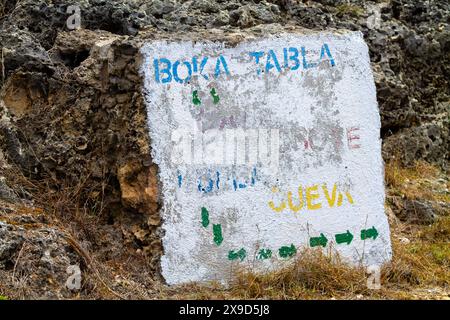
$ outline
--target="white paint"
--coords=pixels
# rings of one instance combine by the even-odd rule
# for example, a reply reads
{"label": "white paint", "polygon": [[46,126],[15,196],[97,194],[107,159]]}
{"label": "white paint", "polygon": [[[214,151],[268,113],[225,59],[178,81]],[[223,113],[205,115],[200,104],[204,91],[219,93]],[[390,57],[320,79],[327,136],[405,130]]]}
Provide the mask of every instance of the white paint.
{"label": "white paint", "polygon": [[[379,265],[391,258],[391,249],[388,223],[384,210],[383,166],[381,157],[380,122],[375,89],[367,48],[359,32],[340,34],[317,34],[307,35],[287,34],[255,41],[245,41],[231,49],[221,43],[181,41],[177,42],[154,41],[145,45],[142,50],[144,61],[142,69],[145,78],[144,91],[147,105],[153,159],[160,169],[163,227],[165,234],[163,240],[165,254],[162,258],[162,273],[169,284],[210,280],[228,281],[232,275],[233,268],[238,264],[262,270],[278,267],[290,259],[280,258],[278,248],[292,245],[297,248],[310,245],[310,238],[324,235],[328,240],[325,250],[336,250],[350,262],[368,265]],[[226,164],[208,165],[212,162],[173,162],[173,154],[179,147],[171,138],[175,129],[187,132],[202,132],[222,127],[226,129],[279,129],[280,156],[278,172],[260,162],[257,168],[257,179],[252,186],[252,166]],[[323,43],[327,43],[336,66],[332,66],[326,55],[318,67],[305,70],[303,66],[294,71],[282,67],[281,73],[275,69],[259,74],[254,60],[248,52],[273,50],[283,65],[283,48],[296,47],[300,51],[302,46],[306,48],[309,62],[318,60]],[[192,62],[192,57],[211,56],[203,74],[213,74],[217,58],[220,53],[225,59],[230,73],[206,79],[201,75],[193,76],[188,83],[158,83],[155,79],[154,59],[167,58],[173,63],[180,59],[179,76],[186,78],[188,67],[183,61]],[[298,186],[310,186],[318,184],[320,198],[313,202],[322,202],[322,208],[315,210],[302,209],[296,213],[287,208],[277,213],[269,207],[269,201],[279,204],[283,199],[287,203],[287,192],[292,190],[296,203]],[[330,192],[335,182],[343,197],[341,206],[329,207],[322,190],[322,183],[327,183]],[[220,172],[219,190],[214,179],[212,192],[207,193],[197,190],[197,179],[210,171],[212,177],[216,178],[216,171]],[[335,236],[348,230],[355,236],[349,245],[336,243]],[[213,240],[213,224],[222,224],[223,242],[218,246]],[[361,229],[377,228],[379,234],[376,239],[361,240]],[[243,261],[228,259],[229,251],[244,248],[247,254]],[[273,253],[272,258],[264,260],[255,259],[260,248],[270,248]],[[247,179],[248,187],[234,190],[233,180],[235,176]],[[208,208],[210,224],[206,228],[202,226],[201,207]],[[197,90],[202,105],[194,105],[193,90]],[[220,99],[215,105],[210,91],[214,87]],[[225,153],[228,157],[233,147],[225,145]],[[360,136],[357,140],[348,141],[347,136]],[[184,176],[180,188],[178,179],[180,172]],[[354,203],[350,204],[346,192],[350,193]],[[273,194],[273,187],[281,191]],[[337,132],[333,141],[331,132]],[[361,148],[352,149],[355,144]]]}

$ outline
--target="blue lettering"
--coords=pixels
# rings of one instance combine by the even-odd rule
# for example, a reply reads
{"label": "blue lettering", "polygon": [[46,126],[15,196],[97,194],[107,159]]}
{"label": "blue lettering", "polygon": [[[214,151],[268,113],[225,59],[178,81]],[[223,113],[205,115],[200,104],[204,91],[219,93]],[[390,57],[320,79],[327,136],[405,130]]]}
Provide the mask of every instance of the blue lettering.
{"label": "blue lettering", "polygon": [[228,76],[229,74],[229,73],[228,69],[227,64],[224,57],[221,54],[217,60],[215,70],[215,78],[217,78],[220,74],[220,66],[222,63],[225,72]]}
{"label": "blue lettering", "polygon": [[[171,62],[167,59],[166,58],[162,58],[160,59],[154,59],[155,79],[158,83],[166,83],[171,82],[172,78],[172,76],[170,70],[171,66]],[[166,68],[161,70],[159,65],[160,63],[164,63],[166,64]],[[160,74],[166,74],[167,76],[166,78],[160,79]]]}
{"label": "blue lettering", "polygon": [[297,48],[293,47],[290,47],[289,50],[290,53],[293,53],[293,55],[289,56],[289,60],[291,60],[295,62],[295,66],[294,66],[289,69],[293,70],[297,70],[300,66],[300,62],[298,58],[299,53]]}
{"label": "blue lettering", "polygon": [[218,190],[219,188],[220,178],[220,174],[218,170],[216,173],[217,180],[216,178],[216,186]]}
{"label": "blue lettering", "polygon": [[181,174],[179,174],[178,177],[178,185],[180,189],[182,185],[182,181],[183,179]]}
{"label": "blue lettering", "polygon": [[283,53],[284,63],[283,67],[286,68],[288,68],[288,52],[287,48],[283,48]]}
{"label": "blue lettering", "polygon": [[207,193],[212,191],[214,186],[214,183],[212,179],[210,178],[209,177],[208,185],[205,189],[202,185],[202,180],[200,177],[198,185],[198,190]]}
{"label": "blue lettering", "polygon": [[306,59],[306,52],[305,47],[301,47],[301,51],[303,60],[303,66],[305,70],[309,68],[315,67],[318,64],[314,63],[308,63]]}
{"label": "blue lettering", "polygon": [[256,172],[256,168],[253,168],[252,172],[251,181],[251,185],[254,186],[257,178]]}
{"label": "blue lettering", "polygon": [[192,60],[193,73],[197,73],[198,69],[198,64],[197,57],[193,57]]}
{"label": "blue lettering", "polygon": [[203,71],[205,66],[206,66],[207,60],[208,62],[208,57],[204,57],[201,62],[200,67],[200,74],[205,78],[203,79],[207,80],[209,79],[207,75],[202,74]]}
{"label": "blue lettering", "polygon": [[[255,63],[259,66],[260,58],[263,57],[264,53],[265,52],[260,51],[258,52],[250,52],[249,55],[255,58]],[[258,67],[257,71],[258,76],[261,72],[261,69],[259,68]]]}
{"label": "blue lettering", "polygon": [[176,61],[173,65],[173,74],[175,81],[179,82],[180,83],[187,82],[191,79],[192,73],[192,68],[190,63],[186,61],[182,63],[185,65],[187,69],[188,73],[187,77],[185,79],[181,79],[179,76],[178,72],[178,68],[180,65],[180,61]]}
{"label": "blue lettering", "polygon": [[[266,62],[266,69],[265,67],[266,72],[269,72],[272,68],[276,67],[276,69],[280,72],[281,72],[281,68],[278,61],[276,56],[273,50],[269,50]],[[273,64],[269,61],[272,59],[273,60]]]}
{"label": "blue lettering", "polygon": [[335,62],[330,52],[328,45],[326,43],[322,46],[319,60],[322,60],[326,52],[327,57],[328,56],[331,66],[335,66]]}

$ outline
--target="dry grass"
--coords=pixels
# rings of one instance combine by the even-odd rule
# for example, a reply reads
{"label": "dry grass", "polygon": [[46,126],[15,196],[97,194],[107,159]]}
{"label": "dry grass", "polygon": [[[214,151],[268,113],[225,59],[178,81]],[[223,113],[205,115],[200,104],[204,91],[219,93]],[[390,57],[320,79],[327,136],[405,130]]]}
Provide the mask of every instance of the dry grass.
{"label": "dry grass", "polygon": [[240,272],[231,290],[234,296],[247,299],[257,299],[261,298],[278,299],[333,298],[353,297],[359,294],[367,294],[368,290],[366,284],[366,277],[364,268],[354,268],[350,267],[335,257],[325,254],[318,250],[306,249],[299,253],[299,258],[291,265],[281,270],[259,275],[249,272]]}
{"label": "dry grass", "polygon": [[352,267],[340,261],[334,256],[327,255],[318,250],[306,249],[301,252],[298,259],[286,268],[266,274],[259,274],[247,271],[238,272],[234,281],[229,288],[225,288],[216,283],[205,285],[192,284],[173,287],[160,286],[159,291],[155,293],[157,298],[166,299],[450,299],[450,270],[448,262],[448,243],[444,246],[438,246],[439,250],[447,248],[447,254],[445,258],[435,256],[435,252],[429,250],[429,243],[414,243],[406,244],[394,239],[393,244],[393,260],[381,269],[381,290],[372,290],[367,287],[367,275],[363,267]]}
{"label": "dry grass", "polygon": [[[393,260],[382,268],[381,278],[382,288],[378,290],[369,290],[366,285],[367,275],[363,268],[351,267],[341,262],[337,257],[324,254],[320,251],[305,249],[293,264],[281,270],[265,274],[242,271],[237,273],[235,281],[228,290],[214,284],[208,286],[192,285],[177,287],[176,292],[164,289],[159,292],[162,298],[191,299],[225,298],[232,299],[395,299],[450,299],[450,215],[445,215],[438,218],[436,222],[429,226],[415,226],[406,224],[394,219],[391,223]],[[424,162],[417,162],[413,167],[407,168],[400,166],[398,162],[389,162],[385,169],[387,193],[401,195],[403,198],[450,202],[448,191],[448,177],[436,167]]]}
{"label": "dry grass", "polygon": [[[98,182],[94,183],[89,179],[89,175],[80,177],[76,183],[69,181],[58,181],[49,173],[46,178],[36,181],[25,176],[19,168],[15,167],[11,167],[3,173],[7,178],[8,183],[15,192],[18,198],[31,198],[35,208],[39,208],[44,211],[50,216],[67,223],[74,222],[84,230],[89,229],[93,224],[98,223],[105,207],[105,190],[106,182]],[[28,203],[23,204],[28,205]]]}
{"label": "dry grass", "polygon": [[385,181],[390,193],[394,195],[398,195],[410,199],[417,199],[437,201],[450,202],[450,194],[447,190],[450,189],[450,182],[448,177],[444,178],[439,168],[423,161],[417,161],[413,167],[403,167],[396,161],[389,161],[385,167]]}
{"label": "dry grass", "polygon": [[336,13],[338,17],[341,17],[345,15],[349,15],[354,17],[358,17],[364,14],[364,9],[361,7],[357,5],[349,4],[345,3],[345,4],[338,5],[336,8]]}
{"label": "dry grass", "polygon": [[[392,235],[393,257],[392,261],[383,267],[381,273],[381,290],[369,290],[366,284],[367,275],[363,267],[352,267],[340,261],[338,257],[324,253],[319,250],[305,249],[299,254],[299,258],[290,265],[283,269],[265,274],[259,274],[243,270],[236,273],[236,278],[229,288],[225,288],[215,283],[207,285],[192,284],[168,288],[161,285],[156,293],[157,298],[168,299],[450,299],[450,216],[443,216],[435,223],[429,226],[417,226],[417,228],[407,228],[401,223],[391,226]],[[409,241],[403,241],[407,236]]]}
{"label": "dry grass", "polygon": [[[385,284],[394,289],[404,289],[409,290],[422,287],[440,287],[449,289],[450,283],[450,271],[448,263],[445,258],[436,259],[435,253],[442,250],[446,250],[448,243],[444,245],[436,245],[435,249],[439,251],[433,252],[430,248],[434,245],[427,242],[420,242],[415,239],[406,245],[397,240],[393,241],[393,248],[394,254],[392,262],[385,267],[382,274]],[[447,247],[447,260],[450,256]]]}
{"label": "dry grass", "polygon": [[[188,284],[180,286],[169,287],[151,276],[150,272],[146,267],[145,257],[131,256],[109,261],[96,260],[93,252],[82,252],[81,256],[88,256],[87,263],[92,266],[84,271],[85,283],[92,288],[73,298],[78,299],[450,299],[450,215],[442,215],[434,224],[427,226],[412,225],[401,222],[394,217],[390,219],[392,236],[393,260],[382,268],[380,290],[371,290],[366,287],[367,275],[363,267],[351,267],[343,262],[337,257],[318,250],[306,249],[299,253],[299,258],[283,269],[264,274],[259,274],[246,270],[241,270],[236,273],[233,282],[227,288],[217,283],[201,284]],[[448,177],[436,167],[420,161],[412,168],[404,168],[392,161],[385,166],[387,194],[400,195],[404,198],[419,199],[448,202]],[[95,214],[90,211],[90,204],[79,205],[79,200],[90,192],[89,186],[84,185],[82,178],[77,186],[62,188],[58,191],[48,192],[40,198],[39,203],[47,202],[48,212],[57,217],[67,217],[58,225],[62,228],[66,227],[69,234],[73,234],[74,247],[77,247],[77,233],[73,231],[73,223],[69,227],[65,224],[68,218],[75,219],[78,228],[86,228],[93,232]],[[39,186],[29,181],[25,192],[44,192],[45,186]],[[0,283],[0,295],[13,298],[14,292],[4,291]]]}

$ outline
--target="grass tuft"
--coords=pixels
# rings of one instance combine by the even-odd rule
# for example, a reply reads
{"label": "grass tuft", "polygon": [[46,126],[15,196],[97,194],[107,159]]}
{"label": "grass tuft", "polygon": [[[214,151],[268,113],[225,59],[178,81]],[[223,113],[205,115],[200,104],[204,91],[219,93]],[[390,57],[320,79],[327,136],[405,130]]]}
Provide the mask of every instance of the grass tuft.
{"label": "grass tuft", "polygon": [[450,203],[450,194],[448,191],[450,187],[450,182],[448,178],[442,177],[439,168],[433,165],[423,161],[417,161],[412,167],[402,167],[398,161],[393,160],[387,163],[385,167],[385,179],[386,185],[392,195],[396,195],[405,198],[413,200],[418,199],[445,202]]}
{"label": "grass tuft", "polygon": [[354,17],[358,17],[363,15],[364,13],[364,9],[361,7],[356,5],[348,4],[341,4],[336,7],[336,12],[337,16],[341,17],[345,15],[349,15]]}
{"label": "grass tuft", "polygon": [[264,274],[242,271],[237,274],[237,278],[231,289],[234,295],[244,299],[257,299],[261,298],[278,299],[328,298],[350,296],[367,293],[365,270],[363,268],[351,267],[343,262],[336,256],[327,255],[319,250],[313,250],[308,248],[301,251],[298,258],[290,265],[280,270]]}
{"label": "grass tuft", "polygon": [[[432,225],[413,225],[395,220],[391,221],[393,260],[381,268],[381,290],[371,290],[366,286],[368,276],[364,267],[352,267],[334,255],[309,248],[304,249],[299,252],[296,259],[282,269],[270,272],[264,274],[242,269],[232,275],[232,281],[228,288],[217,283],[201,284],[195,283],[170,287],[156,280],[151,280],[145,268],[144,258],[133,257],[137,263],[123,263],[99,260],[94,267],[87,269],[85,275],[95,289],[82,298],[185,299],[427,299],[431,298],[446,299],[450,298],[450,214],[442,214]],[[18,214],[41,214],[45,212],[49,217],[58,217],[60,229],[66,228],[73,236],[75,245],[80,234],[89,239],[91,234],[94,239],[97,233],[96,226],[104,208],[102,193],[97,197],[100,201],[89,201],[89,194],[102,188],[88,184],[88,177],[81,178],[76,185],[64,184],[59,188],[51,188],[51,180],[38,182],[29,180],[17,173],[10,181],[14,185],[19,185],[23,188],[16,188],[18,195],[31,194],[38,207],[32,208],[16,209]],[[420,161],[410,168],[401,167],[397,162],[388,162],[385,168],[385,174],[387,193],[410,199],[450,202],[448,191],[448,177],[435,166]],[[15,292],[3,290],[0,282],[0,297],[14,298]],[[77,226],[76,232],[71,232],[74,220]],[[116,278],[119,273],[120,281]]]}

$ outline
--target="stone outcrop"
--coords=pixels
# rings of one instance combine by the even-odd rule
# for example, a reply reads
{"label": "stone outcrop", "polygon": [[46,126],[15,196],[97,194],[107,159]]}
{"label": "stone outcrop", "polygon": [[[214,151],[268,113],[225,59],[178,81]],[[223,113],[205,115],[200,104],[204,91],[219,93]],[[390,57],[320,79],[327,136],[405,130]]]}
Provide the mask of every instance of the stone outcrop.
{"label": "stone outcrop", "polygon": [[[420,158],[446,168],[450,146],[449,88],[450,46],[449,11],[445,1],[394,0],[385,2],[320,0],[314,1],[279,0],[267,1],[241,1],[113,0],[109,1],[99,0],[9,0],[0,3],[0,174],[0,197],[33,198],[33,190],[9,177],[14,170],[35,183],[45,183],[50,192],[60,192],[69,186],[79,185],[78,202],[88,207],[102,218],[100,223],[112,225],[123,234],[124,242],[132,248],[146,253],[153,271],[156,275],[161,252],[157,168],[152,162],[149,137],[146,128],[146,113],[141,92],[140,61],[139,46],[147,39],[153,38],[156,33],[165,38],[176,37],[186,32],[217,34],[234,34],[236,42],[247,34],[261,32],[263,26],[279,30],[292,26],[315,29],[343,28],[362,31],[369,46],[382,120],[383,156],[387,160],[395,156],[408,166]],[[81,30],[67,30],[66,22],[70,14],[66,12],[68,5],[78,5],[81,10]]]}

